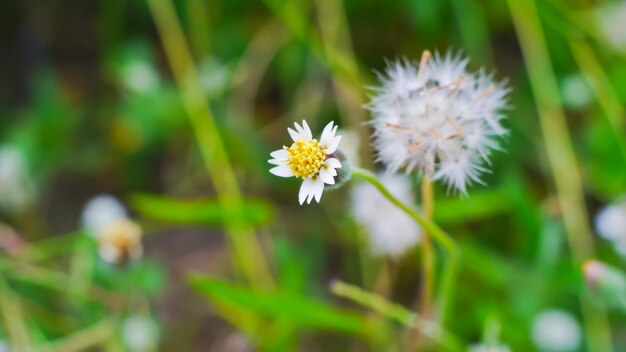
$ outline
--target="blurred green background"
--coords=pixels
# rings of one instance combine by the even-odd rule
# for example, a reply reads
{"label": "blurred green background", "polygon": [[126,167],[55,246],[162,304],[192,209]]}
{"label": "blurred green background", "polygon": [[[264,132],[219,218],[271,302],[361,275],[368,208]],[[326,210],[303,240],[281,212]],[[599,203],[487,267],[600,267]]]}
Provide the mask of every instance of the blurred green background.
{"label": "blurred green background", "polygon": [[[6,1],[0,5],[0,273],[0,351],[250,351],[403,351],[408,322],[384,309],[333,294],[329,285],[338,279],[406,307],[399,315],[409,314],[420,286],[420,246],[396,259],[373,256],[350,210],[350,185],[325,194],[322,203],[299,207],[297,203],[298,181],[277,178],[269,173],[268,153],[288,143],[287,127],[306,117],[316,136],[331,119],[360,139],[360,165],[376,170],[369,145],[368,114],[362,107],[386,61],[404,57],[417,61],[423,51],[461,51],[471,59],[469,69],[493,71],[497,79],[508,78],[512,91],[505,124],[511,135],[492,161],[492,172],[484,177],[487,186],[472,186],[468,198],[449,194],[437,184],[434,221],[459,242],[462,258],[447,329],[453,336],[452,348],[425,343],[423,350],[461,349],[486,340],[497,340],[516,351],[542,350],[531,337],[533,320],[543,309],[556,308],[570,312],[583,329],[577,351],[626,351],[626,306],[609,300],[584,282],[581,264],[592,257],[620,268],[626,263],[610,242],[594,235],[593,220],[600,208],[626,194],[626,1],[545,0],[403,0],[399,1],[275,0],[262,1],[182,0]],[[120,199],[143,230],[143,257],[114,266],[100,259],[97,241],[86,235],[80,221],[84,205],[97,194],[110,194]]]}

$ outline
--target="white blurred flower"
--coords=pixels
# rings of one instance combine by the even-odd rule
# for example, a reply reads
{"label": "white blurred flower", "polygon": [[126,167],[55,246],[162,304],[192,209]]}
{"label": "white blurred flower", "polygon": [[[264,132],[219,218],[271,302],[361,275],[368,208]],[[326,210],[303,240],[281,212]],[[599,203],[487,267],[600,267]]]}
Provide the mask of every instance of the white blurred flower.
{"label": "white blurred flower", "polygon": [[511,350],[509,346],[501,344],[474,344],[470,346],[469,351],[472,352],[510,352]]}
{"label": "white blurred flower", "polygon": [[339,132],[342,137],[341,144],[342,146],[341,151],[345,154],[346,158],[350,163],[352,165],[360,166],[360,152],[359,154],[360,146],[360,141],[358,133],[348,130],[340,130]]}
{"label": "white blurred flower", "polygon": [[436,53],[431,60],[430,53],[425,51],[419,66],[406,60],[390,63],[384,74],[378,75],[381,87],[373,88],[375,94],[366,106],[373,114],[374,142],[378,160],[384,163],[391,173],[405,167],[407,173],[417,169],[423,176],[441,181],[465,195],[467,185],[476,182],[480,183],[480,175],[488,170],[482,166],[483,162],[488,162],[491,150],[500,148],[495,138],[508,134],[499,122],[504,118],[502,111],[506,105],[506,96],[509,91],[503,82],[494,83],[492,76],[483,72],[471,73],[466,70],[468,60],[448,53],[443,57]]}
{"label": "white blurred flower", "polygon": [[596,17],[597,23],[602,33],[610,44],[616,49],[623,52],[626,52],[626,31],[624,25],[626,21],[626,2],[622,1],[614,2],[605,3],[596,9]]}
{"label": "white blurred flower", "polygon": [[30,175],[28,171],[24,154],[21,150],[10,146],[0,147],[0,205],[10,210],[18,210],[26,206],[32,201],[33,191]]}
{"label": "white blurred flower", "polygon": [[303,119],[302,126],[295,122],[295,130],[287,129],[294,142],[290,147],[283,146],[283,148],[272,152],[269,163],[276,166],[269,171],[273,174],[282,177],[290,177],[294,176],[303,179],[298,198],[301,205],[306,201],[308,205],[314,197],[318,203],[324,190],[324,184],[334,185],[337,174],[337,169],[341,168],[341,164],[335,154],[342,136],[336,136],[337,126],[333,126],[333,122],[328,123],[322,133],[320,141],[313,138],[312,133],[307,123]]}
{"label": "white blurred flower", "polygon": [[95,237],[101,236],[105,229],[113,223],[121,219],[125,219],[128,217],[126,209],[118,199],[109,195],[98,195],[89,200],[85,206],[82,213],[82,224],[89,234]]}
{"label": "white blurred flower", "polygon": [[131,352],[140,352],[150,350],[156,348],[158,337],[158,327],[154,321],[147,317],[136,315],[126,318],[122,325],[122,339]]}
{"label": "white blurred flower", "polygon": [[135,61],[124,67],[123,76],[125,86],[134,92],[143,93],[156,89],[160,83],[160,79],[158,73],[154,67],[147,63],[142,61]]}
{"label": "white blurred flower", "polygon": [[216,96],[220,94],[225,90],[229,83],[229,74],[230,74],[228,66],[223,63],[217,57],[209,56],[204,58],[200,64],[198,69],[202,86],[207,95],[212,96]]}
{"label": "white blurred flower", "polygon": [[[368,183],[360,183],[352,188],[352,209],[357,222],[364,227],[366,233],[369,237],[369,242],[372,252],[377,255],[400,256],[420,240],[422,230],[411,217],[387,200],[375,187]],[[379,177],[380,181],[389,191],[393,195],[406,204],[413,204],[414,200],[410,182],[406,175],[392,175],[386,174]]]}
{"label": "white blurred flower", "polygon": [[581,109],[589,105],[593,98],[591,90],[584,77],[580,74],[571,74],[564,78],[561,84],[561,89],[564,105],[572,109]]}
{"label": "white blurred flower", "polygon": [[596,215],[595,222],[595,227],[598,235],[612,242],[616,250],[622,255],[626,255],[626,199],[621,199],[614,203],[607,205]]}
{"label": "white blurred flower", "polygon": [[563,351],[569,351],[576,350],[580,344],[581,340],[581,329],[578,322],[569,312],[556,309],[550,309],[542,312],[535,317],[532,324],[532,341],[539,350],[556,352]]}
{"label": "white blurred flower", "polygon": [[0,352],[10,352],[11,350],[10,346],[7,341],[3,340],[0,340]]}
{"label": "white blurred flower", "polygon": [[129,259],[137,259],[142,255],[143,249],[141,243],[142,232],[140,227],[128,218],[127,212],[124,206],[115,198],[109,195],[100,195],[91,199],[84,208],[82,216],[82,223],[85,230],[99,242],[99,252],[101,259],[109,263],[118,264],[122,263]]}

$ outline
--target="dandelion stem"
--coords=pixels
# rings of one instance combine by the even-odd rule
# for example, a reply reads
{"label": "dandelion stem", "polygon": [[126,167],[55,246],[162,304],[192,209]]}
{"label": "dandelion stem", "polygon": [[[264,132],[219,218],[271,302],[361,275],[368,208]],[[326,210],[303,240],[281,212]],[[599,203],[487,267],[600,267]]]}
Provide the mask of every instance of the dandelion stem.
{"label": "dandelion stem", "polygon": [[388,190],[378,179],[372,172],[356,167],[352,171],[352,177],[366,181],[370,183],[380,191],[382,195],[386,198],[393,204],[402,210],[419,224],[425,231],[426,237],[432,237],[432,239],[439,243],[447,255],[448,260],[443,269],[441,283],[441,294],[438,308],[439,324],[444,328],[449,303],[453,289],[454,281],[457,271],[459,256],[459,250],[457,245],[453,239],[429,219],[424,216],[392,195]]}
{"label": "dandelion stem", "polygon": [[[427,233],[422,239],[421,247],[422,251],[422,268],[423,272],[422,279],[422,288],[421,293],[418,297],[416,305],[416,312],[426,317],[431,317],[431,310],[434,281],[434,253],[430,237]],[[434,204],[434,193],[432,181],[427,177],[423,177],[421,185],[422,213],[427,220],[432,220]],[[420,343],[419,341],[420,333],[414,332],[409,338],[408,343],[410,351],[414,351]]]}

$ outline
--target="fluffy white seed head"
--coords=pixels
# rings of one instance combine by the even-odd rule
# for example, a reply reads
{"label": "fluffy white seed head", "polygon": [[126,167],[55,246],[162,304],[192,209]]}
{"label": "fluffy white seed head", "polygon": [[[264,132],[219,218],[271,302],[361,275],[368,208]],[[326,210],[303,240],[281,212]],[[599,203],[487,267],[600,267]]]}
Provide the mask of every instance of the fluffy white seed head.
{"label": "fluffy white seed head", "polygon": [[578,322],[569,312],[556,309],[550,309],[542,312],[535,317],[532,324],[532,340],[536,347],[541,351],[551,351],[560,352],[576,350],[580,344],[581,340],[581,329]]}
{"label": "fluffy white seed head", "polygon": [[504,82],[493,82],[493,76],[483,72],[471,73],[466,70],[468,60],[448,53],[444,56],[436,54],[431,58],[429,52],[425,52],[419,64],[405,60],[390,63],[384,74],[378,74],[380,87],[373,88],[374,94],[366,107],[373,115],[372,126],[374,130],[373,142],[378,161],[382,162],[391,173],[403,168],[408,172],[416,170],[423,176],[442,181],[450,187],[466,194],[466,186],[474,182],[480,182],[480,175],[487,170],[482,164],[489,163],[490,151],[500,148],[496,138],[507,134],[507,130],[501,125],[508,92]]}
{"label": "fluffy white seed head", "polygon": [[[408,215],[384,198],[376,188],[368,183],[358,183],[352,190],[352,209],[357,222],[363,227],[368,238],[372,253],[376,255],[382,255],[399,256],[418,242],[421,236],[421,228]],[[410,183],[405,175],[381,175],[380,179],[384,186],[396,197],[405,203],[412,204],[414,201]]]}

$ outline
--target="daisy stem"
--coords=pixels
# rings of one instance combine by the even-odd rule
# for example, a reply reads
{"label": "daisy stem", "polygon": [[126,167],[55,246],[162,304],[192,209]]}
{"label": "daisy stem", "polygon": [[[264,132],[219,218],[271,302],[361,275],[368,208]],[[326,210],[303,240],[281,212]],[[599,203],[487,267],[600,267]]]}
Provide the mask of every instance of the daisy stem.
{"label": "daisy stem", "polygon": [[425,237],[432,237],[432,239],[439,243],[447,255],[448,260],[443,270],[441,288],[441,298],[438,309],[439,323],[444,328],[449,303],[453,289],[454,281],[457,271],[459,256],[459,251],[458,246],[454,240],[440,228],[429,219],[411,207],[405,204],[392,195],[388,190],[378,179],[372,172],[354,166],[352,173],[352,177],[357,178],[370,183],[380,191],[383,196],[413,219],[425,230]]}

